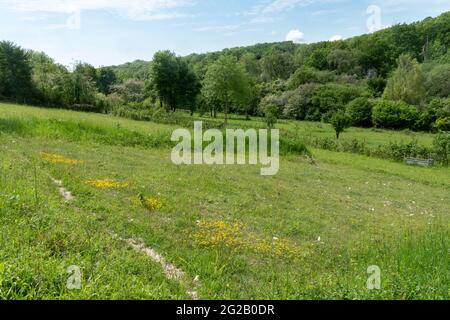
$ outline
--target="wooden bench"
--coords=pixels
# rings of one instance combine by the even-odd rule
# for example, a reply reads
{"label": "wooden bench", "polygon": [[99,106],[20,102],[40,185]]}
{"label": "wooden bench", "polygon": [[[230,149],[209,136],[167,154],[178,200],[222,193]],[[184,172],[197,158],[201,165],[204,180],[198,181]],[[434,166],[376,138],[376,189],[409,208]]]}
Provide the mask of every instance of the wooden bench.
{"label": "wooden bench", "polygon": [[411,158],[407,158],[406,157],[405,162],[407,165],[416,166],[430,167],[434,165],[434,160],[432,159],[421,159]]}

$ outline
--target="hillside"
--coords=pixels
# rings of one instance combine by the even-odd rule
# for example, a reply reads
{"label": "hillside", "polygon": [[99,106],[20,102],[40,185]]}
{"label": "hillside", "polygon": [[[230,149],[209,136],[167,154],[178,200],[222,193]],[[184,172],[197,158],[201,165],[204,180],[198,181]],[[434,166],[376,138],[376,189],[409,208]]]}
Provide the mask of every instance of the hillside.
{"label": "hillside", "polygon": [[[174,166],[170,160],[170,147],[156,143],[177,127],[79,112],[0,104],[1,179],[0,184],[0,220],[2,239],[0,273],[0,299],[360,299],[448,299],[449,277],[448,237],[450,172],[447,168],[418,168],[369,157],[312,149],[316,161],[313,165],[303,158],[282,156],[280,174],[264,179],[255,166]],[[367,268],[375,264],[382,269],[383,290],[366,290]],[[70,290],[66,285],[69,266],[78,267],[82,275],[80,290]],[[168,271],[168,262],[180,271],[178,278]],[[164,264],[155,259],[155,253],[165,258]]]}

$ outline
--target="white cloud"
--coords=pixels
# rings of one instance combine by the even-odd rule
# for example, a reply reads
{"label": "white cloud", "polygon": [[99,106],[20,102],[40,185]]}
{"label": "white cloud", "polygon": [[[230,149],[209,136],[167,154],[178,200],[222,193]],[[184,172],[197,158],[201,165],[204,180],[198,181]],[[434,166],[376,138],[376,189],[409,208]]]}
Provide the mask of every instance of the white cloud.
{"label": "white cloud", "polygon": [[263,9],[263,12],[266,13],[274,12],[278,12],[290,9],[299,6],[305,6],[310,4],[316,2],[315,0],[275,0]]}
{"label": "white cloud", "polygon": [[289,32],[286,36],[286,41],[291,41],[295,43],[300,43],[303,41],[304,37],[304,33],[302,32],[298,29],[294,29],[290,31]]}
{"label": "white cloud", "polygon": [[335,35],[331,37],[329,41],[333,42],[343,40],[343,36],[341,35]]}
{"label": "white cloud", "polygon": [[4,5],[17,11],[24,12],[44,12],[70,14],[87,10],[109,10],[121,16],[134,20],[158,20],[178,17],[182,14],[172,11],[178,8],[189,5],[192,0],[0,0],[0,4]]}

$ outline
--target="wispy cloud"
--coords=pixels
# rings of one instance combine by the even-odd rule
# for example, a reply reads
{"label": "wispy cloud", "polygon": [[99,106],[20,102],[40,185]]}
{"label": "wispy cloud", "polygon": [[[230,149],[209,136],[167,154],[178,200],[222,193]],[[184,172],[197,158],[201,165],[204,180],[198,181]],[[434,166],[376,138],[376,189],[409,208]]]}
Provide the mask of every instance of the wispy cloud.
{"label": "wispy cloud", "polygon": [[5,6],[16,11],[29,13],[34,12],[43,12],[69,14],[90,10],[107,10],[132,20],[158,20],[175,18],[184,15],[174,10],[193,4],[193,0],[94,0],[4,0],[0,0],[0,5]]}

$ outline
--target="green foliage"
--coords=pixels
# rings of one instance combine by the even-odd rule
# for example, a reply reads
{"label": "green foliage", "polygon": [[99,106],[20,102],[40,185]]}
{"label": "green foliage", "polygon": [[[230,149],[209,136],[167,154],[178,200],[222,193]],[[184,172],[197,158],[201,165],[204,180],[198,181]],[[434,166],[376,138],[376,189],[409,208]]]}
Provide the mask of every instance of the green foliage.
{"label": "green foliage", "polygon": [[386,100],[402,101],[409,104],[418,105],[422,104],[425,99],[426,93],[423,74],[417,60],[413,59],[408,55],[401,55],[397,61],[398,67],[397,69],[389,79],[383,96]]}
{"label": "green foliage", "polygon": [[450,97],[450,64],[443,64],[441,65],[435,65],[426,75],[426,80],[425,84],[427,91],[429,97],[442,97],[440,98]]}
{"label": "green foliage", "polygon": [[328,121],[330,116],[335,112],[339,110],[344,110],[346,105],[351,101],[362,96],[370,96],[370,94],[366,88],[352,85],[337,84],[331,83],[317,87],[312,98],[312,102],[315,108],[314,114],[317,114],[318,118],[310,120],[320,120],[323,118]]}
{"label": "green foliage", "polygon": [[0,44],[0,96],[18,101],[23,102],[31,97],[32,85],[32,71],[29,59],[29,55],[26,51],[10,42],[2,41]]}
{"label": "green foliage", "polygon": [[95,97],[97,92],[96,83],[96,70],[91,66],[87,64],[79,63],[75,66],[74,72],[71,75],[68,83],[67,94],[68,105],[95,105]]}
{"label": "green foliage", "polygon": [[286,118],[300,120],[313,119],[321,116],[317,114],[317,110],[313,105],[312,101],[317,85],[313,84],[307,84],[299,86],[295,91],[287,91],[283,96],[282,102],[284,100],[283,109],[283,116]]}
{"label": "green foliage", "polygon": [[439,130],[450,131],[450,98],[442,99],[444,98],[434,98],[428,103],[426,107],[425,114],[427,121],[430,127],[434,127]]}
{"label": "green foliage", "polygon": [[97,70],[97,85],[100,92],[106,95],[106,94],[110,94],[112,90],[111,91],[112,86],[116,84],[118,80],[117,79],[116,73],[114,72],[113,68],[108,67],[104,67]]}
{"label": "green foliage", "polygon": [[116,94],[120,96],[124,102],[124,103],[128,103],[133,102],[142,103],[145,99],[145,86],[144,82],[134,79],[128,79],[122,83],[114,85],[110,88],[111,92]]}
{"label": "green foliage", "polygon": [[119,82],[123,82],[130,79],[134,79],[142,81],[145,81],[148,77],[149,66],[150,64],[149,62],[140,60],[135,61],[126,63],[122,65],[109,67],[114,71]]}
{"label": "green foliage", "polygon": [[372,113],[373,105],[370,99],[366,97],[361,97],[353,100],[347,104],[346,108],[346,112],[350,118],[352,126],[368,127],[372,127]]}
{"label": "green foliage", "polygon": [[435,139],[433,144],[435,156],[437,161],[445,166],[448,166],[450,162],[450,131],[448,132],[440,131],[442,132],[439,132]]}
{"label": "green foliage", "polygon": [[419,112],[416,107],[407,104],[401,101],[390,101],[381,99],[374,105],[372,120],[375,126],[380,128],[399,129],[415,129],[419,118]]}
{"label": "green foliage", "polygon": [[373,96],[377,97],[381,97],[385,90],[387,82],[383,77],[379,76],[372,76],[374,77],[370,77],[367,81],[367,84]]}
{"label": "green foliage", "polygon": [[313,51],[311,55],[306,59],[305,64],[306,65],[313,68],[320,70],[324,70],[328,68],[328,60],[329,50],[325,48],[318,48]]}
{"label": "green foliage", "polygon": [[264,56],[261,61],[262,74],[262,78],[270,81],[274,80],[281,79],[285,80],[289,78],[292,73],[294,72],[295,68],[292,55],[290,52],[285,52],[280,50],[274,49]]}
{"label": "green foliage", "polygon": [[225,114],[225,126],[228,121],[228,114],[232,105],[233,104],[242,106],[250,101],[252,92],[251,81],[248,75],[245,71],[242,65],[237,62],[236,58],[229,56],[222,56],[212,65],[208,69],[203,84],[203,94],[207,101],[214,108],[218,105],[222,106]]}
{"label": "green foliage", "polygon": [[339,139],[340,135],[348,128],[351,126],[351,120],[347,114],[342,110],[338,110],[331,118],[331,124],[333,127],[336,133],[336,138]]}
{"label": "green foliage", "polygon": [[264,111],[265,115],[265,120],[267,125],[269,129],[273,129],[274,128],[277,121],[278,107],[275,105],[270,105],[266,107]]}
{"label": "green foliage", "polygon": [[288,87],[292,90],[296,89],[300,86],[305,84],[310,83],[318,82],[317,70],[313,68],[305,66],[300,67],[302,68],[297,69],[294,73],[290,78],[288,82]]}
{"label": "green foliage", "polygon": [[150,79],[148,89],[150,95],[153,90],[161,101],[162,101],[166,108],[174,111],[179,108],[192,108],[195,104],[196,97],[199,92],[200,87],[197,78],[186,62],[169,51],[160,51],[155,54],[150,69]]}
{"label": "green foliage", "polygon": [[36,99],[44,105],[57,107],[68,106],[70,103],[69,88],[71,81],[71,76],[68,70],[63,66],[54,62],[55,61],[46,55],[47,54],[29,51],[32,68],[32,74],[33,85],[35,89]]}
{"label": "green foliage", "polygon": [[340,74],[346,73],[347,74],[362,74],[362,69],[359,63],[361,58],[361,53],[359,50],[355,49],[350,50],[346,49],[341,49],[337,48],[332,51],[328,54],[327,59],[328,65],[330,69],[335,70]]}

